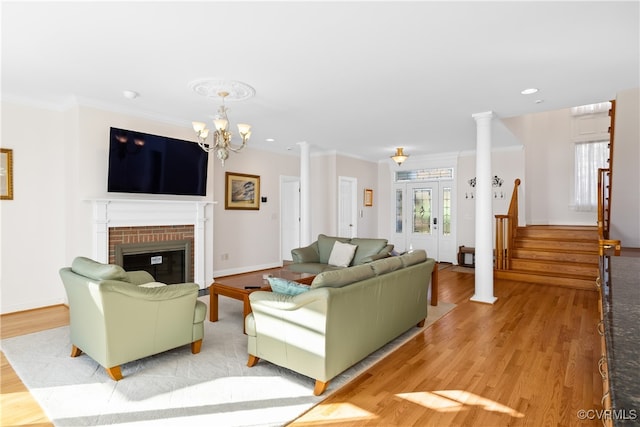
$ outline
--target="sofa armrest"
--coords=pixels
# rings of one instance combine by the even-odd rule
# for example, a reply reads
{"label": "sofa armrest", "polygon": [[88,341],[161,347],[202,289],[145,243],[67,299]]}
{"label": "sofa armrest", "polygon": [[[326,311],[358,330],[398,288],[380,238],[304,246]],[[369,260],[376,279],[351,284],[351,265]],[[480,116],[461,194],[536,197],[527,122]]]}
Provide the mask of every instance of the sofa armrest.
{"label": "sofa armrest", "polygon": [[317,244],[317,242],[315,242],[310,245],[305,247],[297,248],[291,250],[292,257],[293,263],[318,263],[320,260]]}

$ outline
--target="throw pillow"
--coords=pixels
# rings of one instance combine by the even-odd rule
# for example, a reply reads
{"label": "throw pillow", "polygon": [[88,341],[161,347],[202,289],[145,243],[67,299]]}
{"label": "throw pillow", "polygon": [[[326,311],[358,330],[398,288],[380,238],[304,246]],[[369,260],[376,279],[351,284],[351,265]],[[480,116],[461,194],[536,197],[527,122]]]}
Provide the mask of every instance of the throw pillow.
{"label": "throw pillow", "polygon": [[296,282],[281,278],[277,277],[268,277],[268,281],[270,285],[273,292],[288,295],[297,295],[308,291],[310,287]]}
{"label": "throw pillow", "polygon": [[329,265],[340,267],[348,267],[352,260],[358,245],[353,245],[336,241],[331,252],[328,262]]}

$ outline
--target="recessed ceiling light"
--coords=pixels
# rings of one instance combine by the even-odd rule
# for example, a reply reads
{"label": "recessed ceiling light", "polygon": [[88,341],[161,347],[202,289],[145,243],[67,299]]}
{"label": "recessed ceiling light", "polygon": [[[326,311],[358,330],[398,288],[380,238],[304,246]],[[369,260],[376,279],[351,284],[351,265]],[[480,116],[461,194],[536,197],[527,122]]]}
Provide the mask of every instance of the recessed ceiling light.
{"label": "recessed ceiling light", "polygon": [[273,138],[266,138],[265,141],[268,142],[275,142],[275,139]]}
{"label": "recessed ceiling light", "polygon": [[538,89],[536,88],[528,88],[521,91],[521,94],[526,95],[532,94],[538,92]]}
{"label": "recessed ceiling light", "polygon": [[123,96],[128,99],[134,99],[138,97],[140,95],[137,92],[129,90],[124,90],[123,92]]}

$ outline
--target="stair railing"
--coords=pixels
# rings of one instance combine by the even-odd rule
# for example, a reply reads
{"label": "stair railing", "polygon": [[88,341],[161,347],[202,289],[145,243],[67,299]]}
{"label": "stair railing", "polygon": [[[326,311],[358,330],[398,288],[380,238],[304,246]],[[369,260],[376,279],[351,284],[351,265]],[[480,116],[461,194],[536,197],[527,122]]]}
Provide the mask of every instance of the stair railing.
{"label": "stair railing", "polygon": [[610,218],[611,184],[611,172],[610,168],[598,168],[598,206],[597,210],[598,216],[597,222],[598,226],[599,250],[599,255],[604,256],[607,249],[613,248],[616,256],[620,255],[621,248],[621,244],[620,240],[609,240]]}
{"label": "stair railing", "polygon": [[511,270],[511,262],[512,250],[515,245],[515,240],[518,223],[518,189],[521,182],[520,178],[514,181],[514,187],[507,215],[495,215],[496,221],[496,238],[495,261],[495,269],[500,270]]}
{"label": "stair railing", "polygon": [[609,114],[610,118],[609,135],[609,149],[608,168],[598,168],[598,202],[597,211],[598,219],[599,255],[604,256],[607,250],[613,248],[616,256],[620,255],[621,248],[621,244],[620,240],[611,240],[609,237],[611,210],[612,180],[613,168],[614,141],[615,131],[615,123],[616,101],[612,99]]}

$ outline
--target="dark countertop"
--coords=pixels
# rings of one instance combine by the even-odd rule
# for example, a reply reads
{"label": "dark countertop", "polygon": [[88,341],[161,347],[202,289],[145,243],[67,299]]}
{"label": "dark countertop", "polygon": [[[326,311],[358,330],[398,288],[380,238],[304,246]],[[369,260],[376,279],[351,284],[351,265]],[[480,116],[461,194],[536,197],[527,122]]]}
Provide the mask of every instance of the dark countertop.
{"label": "dark countertop", "polygon": [[610,256],[609,281],[605,281],[604,292],[604,322],[612,405],[614,412],[613,417],[614,425],[640,425],[640,257]]}

